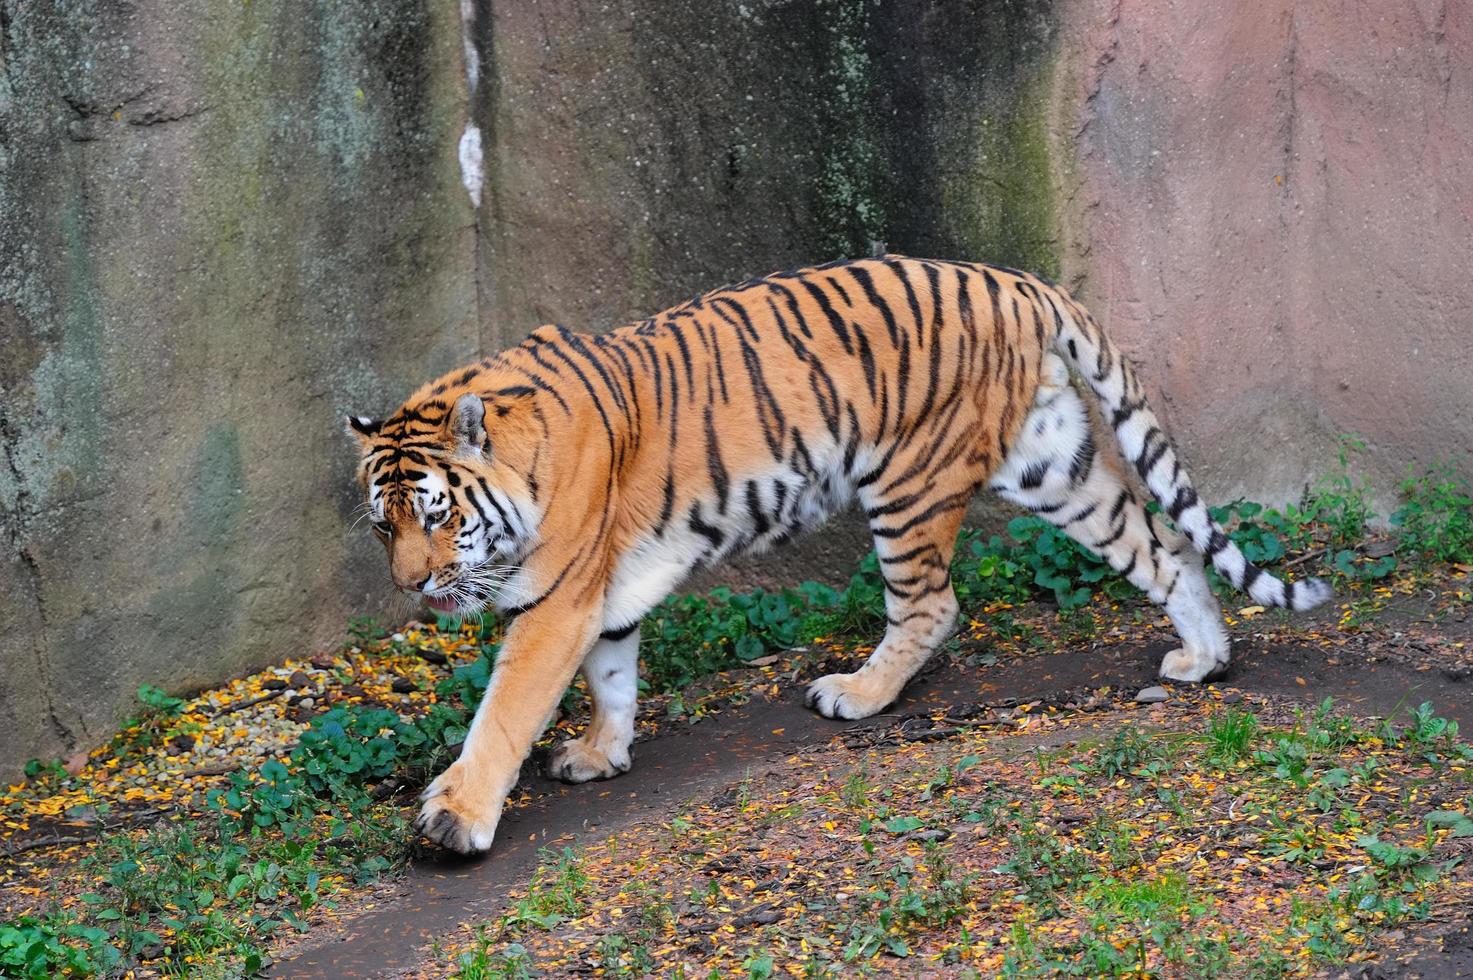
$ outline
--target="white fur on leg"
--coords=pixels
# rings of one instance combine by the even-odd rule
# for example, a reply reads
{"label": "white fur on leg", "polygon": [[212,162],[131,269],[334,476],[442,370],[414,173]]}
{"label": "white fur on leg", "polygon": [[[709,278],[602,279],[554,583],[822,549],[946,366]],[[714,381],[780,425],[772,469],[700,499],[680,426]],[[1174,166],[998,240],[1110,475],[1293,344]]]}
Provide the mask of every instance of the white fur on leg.
{"label": "white fur on leg", "polygon": [[1163,659],[1159,673],[1162,678],[1196,684],[1227,669],[1230,657],[1230,647],[1218,601],[1211,591],[1199,555],[1184,550],[1179,577],[1165,605],[1166,611],[1183,642],[1183,646],[1168,653]]}
{"label": "white fur on leg", "polygon": [[637,707],[637,662],[639,634],[637,629],[629,635],[617,640],[600,639],[585,659],[582,669],[593,703],[593,716],[587,729],[581,737],[564,742],[551,755],[547,769],[553,777],[574,783],[613,777],[629,770],[632,764],[630,749],[634,736],[634,723]]}
{"label": "white fur on leg", "polygon": [[1226,666],[1226,662],[1220,662],[1213,656],[1205,651],[1191,652],[1184,648],[1176,648],[1166,654],[1162,661],[1158,675],[1164,679],[1188,683],[1199,683],[1209,677],[1222,671]]}

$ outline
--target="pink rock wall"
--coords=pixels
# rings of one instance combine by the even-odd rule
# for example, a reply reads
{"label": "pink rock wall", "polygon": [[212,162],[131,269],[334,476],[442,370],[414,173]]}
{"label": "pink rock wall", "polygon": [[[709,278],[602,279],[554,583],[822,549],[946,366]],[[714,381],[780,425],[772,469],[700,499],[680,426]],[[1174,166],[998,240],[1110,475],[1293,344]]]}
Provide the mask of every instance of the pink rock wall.
{"label": "pink rock wall", "polygon": [[1066,14],[1060,96],[1078,127],[1061,141],[1073,154],[1065,263],[1072,283],[1144,369],[1160,411],[1180,440],[1197,479],[1213,497],[1292,498],[1333,460],[1337,434],[1358,433],[1370,444],[1365,467],[1385,498],[1408,463],[1454,457],[1467,473],[1473,441],[1473,77],[1473,3],[1405,0],[1363,2],[1080,0]]}

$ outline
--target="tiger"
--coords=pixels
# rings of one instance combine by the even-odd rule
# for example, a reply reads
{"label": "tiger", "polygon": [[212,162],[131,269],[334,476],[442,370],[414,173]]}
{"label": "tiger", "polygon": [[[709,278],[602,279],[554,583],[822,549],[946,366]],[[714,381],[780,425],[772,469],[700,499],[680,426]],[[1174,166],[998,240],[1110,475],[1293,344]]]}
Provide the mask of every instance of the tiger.
{"label": "tiger", "polygon": [[805,703],[827,719],[861,719],[888,707],[957,626],[959,608],[949,576],[955,543],[969,503],[982,486],[1063,530],[1163,608],[1181,642],[1160,661],[1160,677],[1190,684],[1220,675],[1229,665],[1229,639],[1205,564],[1260,606],[1308,610],[1332,595],[1321,579],[1281,580],[1250,563],[1201,500],[1129,363],[1099,324],[1065,289],[1039,276],[1002,266],[886,254],[775,273],[708,292],[649,318],[597,335],[542,325],[521,343],[425,384],[387,418],[347,417],[360,451],[357,478],[374,534],[385,546],[392,583],[442,614],[465,617],[493,608],[507,619],[502,646],[457,758],[427,786],[414,826],[430,842],[461,853],[486,852],[523,763],[580,668],[592,706],[587,728],[550,752],[549,774],[572,783],[614,777],[632,767],[641,620],[697,568],[788,541],[856,503],[866,520],[884,583],[884,636],[858,670],[821,676],[806,687]]}

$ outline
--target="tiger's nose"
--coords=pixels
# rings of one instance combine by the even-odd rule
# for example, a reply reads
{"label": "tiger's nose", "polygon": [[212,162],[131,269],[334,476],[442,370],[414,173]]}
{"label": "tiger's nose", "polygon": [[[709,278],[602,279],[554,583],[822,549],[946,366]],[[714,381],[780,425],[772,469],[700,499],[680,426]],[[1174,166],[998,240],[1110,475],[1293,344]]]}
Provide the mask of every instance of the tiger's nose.
{"label": "tiger's nose", "polygon": [[433,577],[433,574],[426,574],[416,582],[407,577],[392,573],[391,577],[395,586],[404,591],[421,592],[425,590]]}

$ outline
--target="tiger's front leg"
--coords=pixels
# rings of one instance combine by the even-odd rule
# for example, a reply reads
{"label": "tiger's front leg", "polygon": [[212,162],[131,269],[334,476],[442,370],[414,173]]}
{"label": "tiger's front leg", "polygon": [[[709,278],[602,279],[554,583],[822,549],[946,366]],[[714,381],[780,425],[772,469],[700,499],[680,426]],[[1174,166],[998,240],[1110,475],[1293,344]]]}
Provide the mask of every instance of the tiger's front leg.
{"label": "tiger's front leg", "polygon": [[423,806],[413,826],[428,839],[452,850],[468,854],[490,849],[503,805],[535,740],[543,732],[578,667],[599,637],[600,608],[579,609],[551,599],[517,617],[510,627],[483,700],[477,710],[459,758],[434,780],[422,795]]}
{"label": "tiger's front leg", "polygon": [[592,702],[592,717],[583,736],[563,742],[550,756],[548,774],[570,783],[610,778],[628,771],[632,763],[630,750],[634,737],[634,725],[637,707],[639,630],[637,623],[626,631],[601,636],[583,663],[582,671]]}

